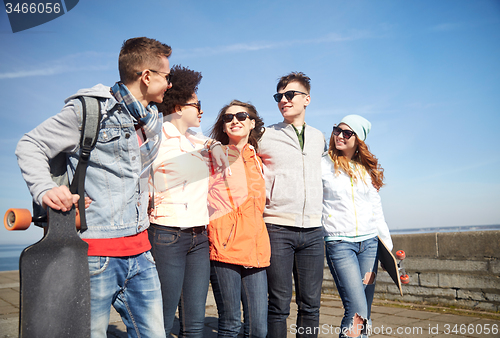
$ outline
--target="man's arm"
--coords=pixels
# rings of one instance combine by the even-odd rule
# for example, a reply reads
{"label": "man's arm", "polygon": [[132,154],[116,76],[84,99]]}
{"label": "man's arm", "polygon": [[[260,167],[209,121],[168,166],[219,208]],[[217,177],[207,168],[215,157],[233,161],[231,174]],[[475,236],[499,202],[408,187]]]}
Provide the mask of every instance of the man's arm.
{"label": "man's arm", "polygon": [[36,203],[62,209],[70,207],[69,201],[73,201],[73,197],[70,198],[64,190],[58,189],[51,194],[45,196],[47,192],[57,187],[56,183],[51,180],[49,161],[61,152],[68,152],[75,151],[79,144],[81,131],[79,129],[79,123],[77,115],[75,112],[74,100],[71,100],[63,109],[60,113],[46,120],[34,129],[23,136],[19,142],[16,149],[16,154],[21,172]]}
{"label": "man's arm", "polygon": [[49,207],[56,210],[60,210],[64,212],[70,210],[73,205],[77,203],[79,199],[79,195],[77,194],[72,195],[68,187],[63,185],[61,186],[52,188],[52,189],[42,194],[42,207],[44,208]]}

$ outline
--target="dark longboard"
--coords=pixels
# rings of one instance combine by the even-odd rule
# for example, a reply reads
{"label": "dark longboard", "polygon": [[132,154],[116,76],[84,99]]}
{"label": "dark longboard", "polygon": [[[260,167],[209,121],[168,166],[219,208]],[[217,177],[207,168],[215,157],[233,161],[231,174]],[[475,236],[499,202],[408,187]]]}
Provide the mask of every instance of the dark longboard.
{"label": "dark longboard", "polygon": [[43,337],[61,337],[84,338],[90,337],[90,281],[87,255],[88,245],[78,237],[75,226],[75,208],[70,211],[62,212],[49,209],[48,214],[48,229],[46,235],[37,243],[26,248],[20,256],[20,338]]}
{"label": "dark longboard", "polygon": [[398,288],[400,292],[401,296],[403,296],[403,293],[401,283],[399,276],[399,271],[397,262],[394,256],[379,236],[378,241],[378,258],[380,262],[388,273]]}

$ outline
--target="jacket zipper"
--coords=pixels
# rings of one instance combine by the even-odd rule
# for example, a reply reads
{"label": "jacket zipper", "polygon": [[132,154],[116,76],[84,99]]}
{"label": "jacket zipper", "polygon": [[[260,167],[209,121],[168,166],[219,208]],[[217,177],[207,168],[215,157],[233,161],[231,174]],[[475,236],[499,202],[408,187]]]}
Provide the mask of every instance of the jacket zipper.
{"label": "jacket zipper", "polygon": [[258,241],[256,238],[256,253],[257,267],[260,268],[260,263],[258,249],[257,241]]}
{"label": "jacket zipper", "polygon": [[187,180],[184,180],[184,181],[172,186],[168,187],[167,190],[178,187],[182,185],[183,186],[182,189],[183,193],[187,185]]}
{"label": "jacket zipper", "polygon": [[[305,171],[306,171],[305,167],[304,150],[301,151],[301,152],[303,164],[303,174],[304,192],[304,200],[303,204],[302,221],[302,227],[304,227],[305,211],[307,198],[306,197],[306,175]],[[304,141],[304,148],[305,146],[305,139]],[[300,144],[299,142],[299,146],[300,148]],[[304,126],[303,128],[305,128]]]}
{"label": "jacket zipper", "polygon": [[228,243],[232,235],[234,228],[235,224],[233,223],[230,233],[225,243],[223,243],[223,246],[225,250],[226,248]]}
{"label": "jacket zipper", "polygon": [[178,205],[184,205],[186,210],[188,209],[188,204],[187,202],[181,203],[183,202],[167,202],[163,204]]}
{"label": "jacket zipper", "polygon": [[350,177],[351,185],[352,198],[354,210],[355,219],[356,223],[356,238],[358,235],[358,223],[356,207],[355,203],[354,190],[353,183],[353,179],[354,178]]}

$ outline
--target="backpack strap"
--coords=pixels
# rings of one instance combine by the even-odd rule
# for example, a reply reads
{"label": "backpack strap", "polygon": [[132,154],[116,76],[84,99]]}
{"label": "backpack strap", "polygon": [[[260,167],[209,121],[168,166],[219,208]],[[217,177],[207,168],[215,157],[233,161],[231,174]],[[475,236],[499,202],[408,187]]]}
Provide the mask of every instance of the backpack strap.
{"label": "backpack strap", "polygon": [[93,150],[96,144],[99,133],[101,117],[100,103],[98,99],[94,97],[84,96],[77,97],[81,101],[83,114],[82,121],[82,130],[80,142],[80,155],[73,179],[70,186],[70,192],[74,194],[78,193],[80,197],[78,202],[78,206],[80,214],[80,231],[84,232],[87,228],[85,216],[85,189],[84,185],[86,172],[91,151]]}

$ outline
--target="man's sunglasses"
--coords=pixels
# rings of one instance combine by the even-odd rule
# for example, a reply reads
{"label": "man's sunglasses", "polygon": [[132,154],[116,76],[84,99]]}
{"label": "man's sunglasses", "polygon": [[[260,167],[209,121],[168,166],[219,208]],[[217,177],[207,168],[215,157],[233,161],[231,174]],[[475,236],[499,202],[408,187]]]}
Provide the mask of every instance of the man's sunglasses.
{"label": "man's sunglasses", "polygon": [[248,118],[250,118],[249,114],[246,112],[239,112],[235,114],[226,114],[222,116],[222,119],[224,123],[229,123],[233,121],[234,117],[236,117],[238,121],[243,122],[241,121],[245,121]]}
{"label": "man's sunglasses", "polygon": [[281,101],[283,96],[289,101],[291,101],[294,97],[295,95],[300,94],[304,95],[308,95],[308,94],[303,92],[292,90],[291,90],[284,93],[277,93],[273,95],[274,98],[276,102],[280,102]]}
{"label": "man's sunglasses", "polygon": [[[167,83],[171,83],[170,80],[170,78],[171,74],[169,73],[162,72],[150,69],[147,69],[150,71],[156,73],[160,75],[165,74],[164,76],[167,82]],[[143,72],[138,72],[135,74],[139,75],[142,75]]]}
{"label": "man's sunglasses", "polygon": [[344,138],[348,140],[349,139],[356,133],[350,130],[346,130],[342,129],[339,127],[335,126],[333,129],[333,133],[335,136],[339,136],[342,132]]}
{"label": "man's sunglasses", "polygon": [[181,105],[184,106],[192,106],[196,108],[197,108],[199,114],[201,111],[201,100],[200,100],[196,103],[186,103]]}

